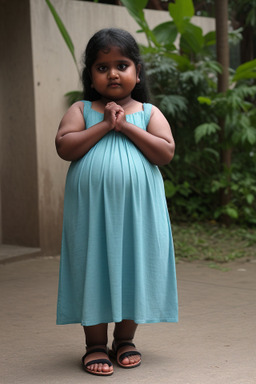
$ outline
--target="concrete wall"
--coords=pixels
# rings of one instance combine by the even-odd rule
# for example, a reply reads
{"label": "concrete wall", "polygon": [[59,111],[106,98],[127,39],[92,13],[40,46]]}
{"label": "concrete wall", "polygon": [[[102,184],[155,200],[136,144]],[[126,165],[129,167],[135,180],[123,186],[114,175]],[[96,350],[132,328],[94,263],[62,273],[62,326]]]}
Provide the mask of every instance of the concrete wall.
{"label": "concrete wall", "polygon": [[0,150],[1,182],[1,221],[2,225],[1,238],[3,243],[12,244],[28,245],[36,248],[39,244],[38,188],[37,177],[36,138],[34,104],[33,75],[30,20],[29,1],[14,0],[10,2],[0,1],[0,23],[1,27],[0,50],[1,54],[0,65],[0,103],[1,107],[0,118],[0,124],[1,146]]}
{"label": "concrete wall", "polygon": [[[2,243],[39,246],[45,254],[59,254],[60,246],[65,176],[69,164],[58,158],[55,150],[54,141],[59,122],[68,106],[64,94],[69,91],[80,88],[79,77],[71,56],[44,0],[0,0],[1,12],[1,27],[0,50],[5,52],[5,59],[1,66],[1,83],[0,96],[1,106],[0,119],[1,156],[0,160],[1,174],[1,187],[0,191],[1,201],[0,218],[2,222]],[[69,0],[51,0],[61,17],[71,36],[75,46],[77,61],[81,62],[82,53],[88,40],[93,33],[102,28],[113,26],[128,29],[141,44],[146,42],[143,34],[136,34],[138,27],[124,7]],[[145,10],[146,18],[151,27],[170,19],[168,12]],[[203,27],[205,31],[214,29],[214,20],[195,18],[193,22]]]}

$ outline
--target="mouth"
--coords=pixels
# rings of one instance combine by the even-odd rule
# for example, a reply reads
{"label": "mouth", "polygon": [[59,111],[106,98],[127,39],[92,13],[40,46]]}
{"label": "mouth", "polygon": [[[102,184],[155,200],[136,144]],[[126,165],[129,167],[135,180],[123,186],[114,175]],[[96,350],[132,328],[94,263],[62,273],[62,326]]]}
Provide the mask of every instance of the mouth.
{"label": "mouth", "polygon": [[116,88],[121,86],[120,85],[119,83],[110,83],[109,82],[108,87],[112,88]]}

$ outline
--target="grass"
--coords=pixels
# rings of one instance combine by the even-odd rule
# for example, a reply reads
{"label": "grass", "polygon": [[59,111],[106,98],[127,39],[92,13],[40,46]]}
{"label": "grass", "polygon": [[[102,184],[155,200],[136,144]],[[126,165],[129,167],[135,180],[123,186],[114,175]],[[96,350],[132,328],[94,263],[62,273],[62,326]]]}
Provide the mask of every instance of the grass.
{"label": "grass", "polygon": [[228,228],[218,225],[210,223],[196,223],[194,224],[172,224],[172,228],[174,241],[176,260],[188,260],[186,261],[201,260],[211,262],[214,268],[218,268],[218,265],[242,258],[249,260],[256,258],[256,229],[236,227],[236,226]]}

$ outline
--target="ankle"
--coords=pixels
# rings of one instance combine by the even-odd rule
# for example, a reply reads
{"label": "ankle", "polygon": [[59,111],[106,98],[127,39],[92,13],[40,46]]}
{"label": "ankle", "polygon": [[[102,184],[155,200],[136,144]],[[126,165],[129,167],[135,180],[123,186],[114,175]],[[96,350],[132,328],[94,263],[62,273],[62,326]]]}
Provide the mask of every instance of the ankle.
{"label": "ankle", "polygon": [[89,352],[94,349],[105,349],[103,350],[107,351],[107,345],[105,344],[89,344],[91,345],[86,345],[86,351]]}
{"label": "ankle", "polygon": [[133,343],[133,339],[122,339],[114,338],[113,341],[112,345],[115,349],[116,348],[120,345],[124,343]]}

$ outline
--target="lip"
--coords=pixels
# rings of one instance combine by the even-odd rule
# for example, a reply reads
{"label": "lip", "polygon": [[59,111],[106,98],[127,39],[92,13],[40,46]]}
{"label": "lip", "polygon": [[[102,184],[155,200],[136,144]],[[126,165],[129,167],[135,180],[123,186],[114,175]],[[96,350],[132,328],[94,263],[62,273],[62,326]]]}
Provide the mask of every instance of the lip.
{"label": "lip", "polygon": [[110,83],[109,82],[108,87],[112,88],[116,88],[121,86],[120,85],[119,83]]}

